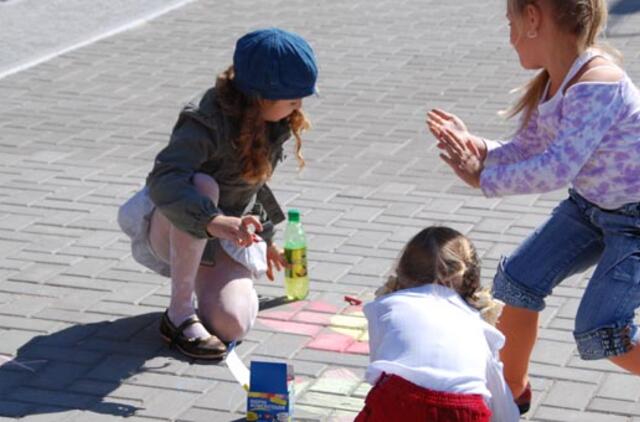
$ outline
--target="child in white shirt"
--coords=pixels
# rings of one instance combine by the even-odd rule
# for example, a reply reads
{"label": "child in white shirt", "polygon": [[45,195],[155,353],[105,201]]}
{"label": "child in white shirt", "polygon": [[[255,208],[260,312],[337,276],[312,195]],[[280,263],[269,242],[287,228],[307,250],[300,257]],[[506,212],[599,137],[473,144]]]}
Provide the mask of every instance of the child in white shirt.
{"label": "child in white shirt", "polygon": [[365,378],[374,386],[367,396],[365,407],[356,418],[356,422],[403,420],[502,422],[518,421],[519,413],[503,377],[499,351],[504,344],[504,337],[494,326],[503,304],[492,299],[487,290],[481,287],[479,263],[476,252],[470,241],[457,231],[444,227],[429,227],[417,234],[406,246],[393,275],[376,293],[377,298],[363,307],[369,324],[370,361]]}

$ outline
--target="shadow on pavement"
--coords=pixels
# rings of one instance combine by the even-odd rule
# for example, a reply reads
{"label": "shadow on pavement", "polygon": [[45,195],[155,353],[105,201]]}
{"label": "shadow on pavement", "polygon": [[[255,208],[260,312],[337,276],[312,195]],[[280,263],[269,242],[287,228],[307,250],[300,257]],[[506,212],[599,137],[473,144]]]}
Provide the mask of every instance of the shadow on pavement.
{"label": "shadow on pavement", "polygon": [[275,297],[267,296],[263,296],[259,295],[259,310],[261,311],[269,309],[286,304],[290,303],[295,302],[295,300],[291,300],[284,296]]}
{"label": "shadow on pavement", "polygon": [[35,337],[19,349],[14,357],[0,355],[0,417],[19,417],[38,414],[53,413],[78,409],[89,412],[118,416],[130,416],[140,409],[143,403],[119,394],[118,389],[132,376],[148,371],[156,371],[171,364],[171,360],[161,357],[170,357],[180,361],[192,361],[169,349],[162,341],[158,333],[158,324],[162,314],[155,312],[115,320],[73,326],[51,334]]}
{"label": "shadow on pavement", "polygon": [[636,0],[617,0],[610,8],[609,13],[612,15],[622,15],[631,14],[635,13],[640,12],[640,1]]}
{"label": "shadow on pavement", "polygon": [[640,12],[640,0],[617,0],[610,5],[609,12],[610,18],[606,32],[607,38],[632,38],[640,36],[640,32],[624,33],[616,31],[616,27],[619,20],[625,16],[628,15]]}

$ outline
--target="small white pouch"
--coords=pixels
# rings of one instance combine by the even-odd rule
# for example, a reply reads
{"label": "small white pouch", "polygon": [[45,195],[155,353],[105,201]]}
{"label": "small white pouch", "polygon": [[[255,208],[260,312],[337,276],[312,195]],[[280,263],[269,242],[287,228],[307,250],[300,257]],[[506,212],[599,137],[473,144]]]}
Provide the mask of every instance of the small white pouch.
{"label": "small white pouch", "polygon": [[238,246],[232,241],[224,239],[219,239],[219,242],[223,250],[234,260],[242,265],[250,271],[254,278],[258,278],[265,274],[268,268],[267,261],[267,246],[265,241],[257,236],[259,240],[246,247]]}

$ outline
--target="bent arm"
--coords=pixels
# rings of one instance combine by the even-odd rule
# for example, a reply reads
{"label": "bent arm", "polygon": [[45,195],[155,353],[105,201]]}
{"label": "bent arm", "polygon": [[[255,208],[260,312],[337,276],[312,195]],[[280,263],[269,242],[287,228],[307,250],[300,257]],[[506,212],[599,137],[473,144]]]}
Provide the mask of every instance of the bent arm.
{"label": "bent arm", "polygon": [[198,238],[205,238],[210,237],[206,230],[207,224],[221,212],[210,198],[199,193],[192,181],[193,176],[215,151],[215,137],[211,130],[188,118],[181,118],[175,128],[168,145],[157,156],[152,170],[147,179],[150,198],[158,208],[169,220],[176,227]]}
{"label": "bent arm", "polygon": [[606,134],[615,123],[622,107],[622,100],[618,85],[604,84],[578,84],[568,90],[563,103],[560,129],[554,141],[543,151],[523,160],[511,163],[485,167],[480,177],[480,185],[486,197],[493,197],[514,194],[542,193],[554,190],[571,183],[598,147]]}
{"label": "bent arm", "polygon": [[514,137],[509,141],[490,140],[484,139],[487,147],[487,157],[484,163],[485,166],[490,166],[513,163],[527,158],[543,149],[541,140],[537,133],[537,120],[538,114],[536,110],[532,115],[526,125],[518,130]]}

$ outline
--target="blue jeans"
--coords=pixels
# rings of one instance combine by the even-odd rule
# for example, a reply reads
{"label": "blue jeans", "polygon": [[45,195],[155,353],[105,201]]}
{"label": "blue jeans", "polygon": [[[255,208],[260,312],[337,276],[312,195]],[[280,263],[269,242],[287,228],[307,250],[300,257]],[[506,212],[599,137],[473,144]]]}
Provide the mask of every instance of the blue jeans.
{"label": "blue jeans", "polygon": [[571,189],[570,196],[556,207],[548,220],[525,240],[510,257],[502,260],[494,279],[493,292],[495,297],[512,306],[541,312],[545,305],[544,298],[551,293],[554,287],[570,276],[597,264],[596,269],[585,291],[576,316],[574,334],[580,356],[588,361],[626,353],[638,342],[640,335],[638,328],[633,322],[635,310],[640,306],[640,203],[629,204],[617,210],[604,210],[589,202]]}

